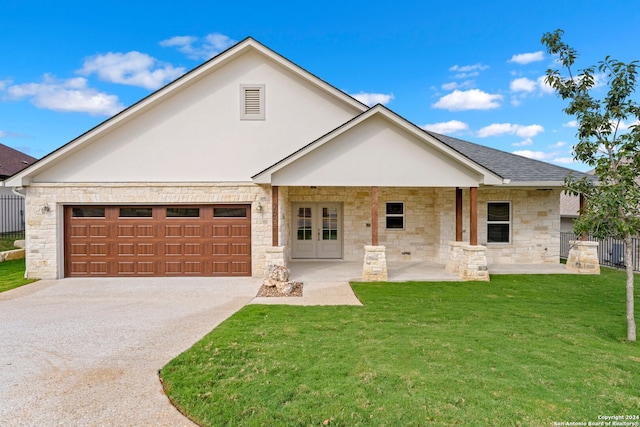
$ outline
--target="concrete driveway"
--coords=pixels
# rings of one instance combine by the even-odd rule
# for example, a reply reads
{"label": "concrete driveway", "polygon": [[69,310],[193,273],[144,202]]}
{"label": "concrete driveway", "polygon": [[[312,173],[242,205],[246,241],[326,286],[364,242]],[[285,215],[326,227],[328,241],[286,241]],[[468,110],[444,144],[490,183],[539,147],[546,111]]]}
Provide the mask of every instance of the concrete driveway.
{"label": "concrete driveway", "polygon": [[188,348],[221,322],[253,299],[261,285],[261,279],[177,278],[93,279],[42,281],[0,294],[0,426],[193,426],[190,422],[171,406],[162,391],[157,372],[170,360]]}

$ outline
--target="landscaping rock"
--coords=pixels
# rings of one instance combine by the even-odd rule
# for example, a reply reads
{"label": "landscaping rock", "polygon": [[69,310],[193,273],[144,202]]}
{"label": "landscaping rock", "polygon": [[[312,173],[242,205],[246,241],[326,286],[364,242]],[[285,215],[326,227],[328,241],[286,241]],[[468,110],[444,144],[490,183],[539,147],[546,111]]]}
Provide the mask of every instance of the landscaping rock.
{"label": "landscaping rock", "polygon": [[276,265],[272,265],[267,268],[264,283],[265,286],[272,287],[276,286],[280,282],[289,282],[290,273],[289,269],[283,266]]}
{"label": "landscaping rock", "polygon": [[8,251],[2,252],[0,252],[0,262],[20,259],[24,259],[25,257],[25,249],[17,249],[15,250]]}
{"label": "landscaping rock", "polygon": [[295,281],[289,281],[287,282],[277,282],[276,285],[276,289],[281,293],[287,295],[285,294],[290,294],[293,290],[295,285]]}
{"label": "landscaping rock", "polygon": [[276,265],[272,265],[266,268],[264,283],[263,281],[263,287],[275,289],[278,295],[285,296],[292,294],[296,288],[296,282],[290,280],[290,271],[287,267]]}

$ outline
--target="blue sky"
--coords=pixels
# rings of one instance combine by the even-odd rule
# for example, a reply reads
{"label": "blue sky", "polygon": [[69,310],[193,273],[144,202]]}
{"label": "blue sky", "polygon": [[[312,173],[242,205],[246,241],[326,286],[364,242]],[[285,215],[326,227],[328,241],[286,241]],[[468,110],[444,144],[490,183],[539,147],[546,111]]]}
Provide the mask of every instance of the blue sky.
{"label": "blue sky", "polygon": [[634,1],[472,1],[442,2],[420,1],[368,1],[270,2],[246,0],[239,3],[208,1],[50,1],[3,0],[0,4],[0,142],[40,158],[78,136],[234,43],[250,36],[333,85],[367,103],[380,102],[417,125],[463,139],[580,170],[586,167],[571,162],[576,127],[562,109],[565,105],[540,80],[553,61],[539,41],[543,33],[560,28],[565,29],[565,40],[580,52],[580,67],[591,66],[608,55],[624,61],[640,59],[640,9]]}

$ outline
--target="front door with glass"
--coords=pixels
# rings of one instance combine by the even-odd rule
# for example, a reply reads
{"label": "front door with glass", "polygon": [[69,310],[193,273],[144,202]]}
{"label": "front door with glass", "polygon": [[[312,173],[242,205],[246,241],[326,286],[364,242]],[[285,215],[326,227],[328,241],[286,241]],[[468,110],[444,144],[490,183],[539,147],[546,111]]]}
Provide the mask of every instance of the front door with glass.
{"label": "front door with glass", "polygon": [[342,209],[339,203],[303,203],[293,205],[293,227],[293,247],[292,254],[293,258],[306,259],[338,259],[342,257]]}

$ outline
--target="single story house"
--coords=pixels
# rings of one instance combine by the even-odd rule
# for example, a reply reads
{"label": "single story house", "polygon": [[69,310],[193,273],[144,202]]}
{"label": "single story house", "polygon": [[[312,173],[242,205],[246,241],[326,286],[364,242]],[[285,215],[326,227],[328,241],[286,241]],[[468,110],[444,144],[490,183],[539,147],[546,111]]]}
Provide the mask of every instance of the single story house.
{"label": "single story house", "polygon": [[302,259],[360,261],[381,257],[388,262],[419,261],[449,264],[461,244],[480,251],[488,264],[559,263],[560,209],[559,200],[564,178],[571,170],[423,130],[382,105],[369,107],[249,37],[65,145],[6,181],[26,196],[26,241],[27,277],[56,278],[75,276],[263,276],[266,265]]}

